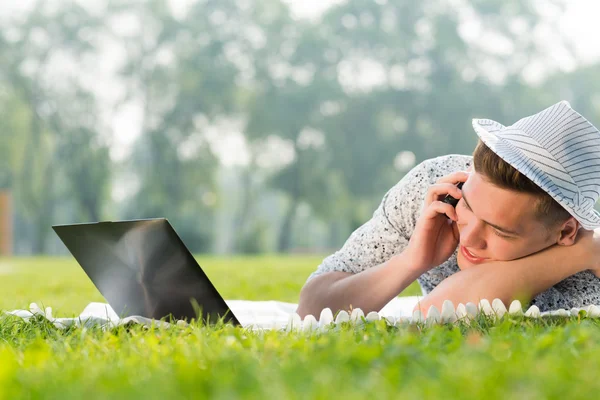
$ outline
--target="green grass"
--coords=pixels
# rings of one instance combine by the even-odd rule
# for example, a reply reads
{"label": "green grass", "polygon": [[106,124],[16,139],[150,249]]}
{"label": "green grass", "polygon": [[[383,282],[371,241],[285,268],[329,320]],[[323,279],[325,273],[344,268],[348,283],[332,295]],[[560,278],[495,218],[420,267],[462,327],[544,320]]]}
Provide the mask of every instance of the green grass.
{"label": "green grass", "polygon": [[[1,310],[26,309],[32,301],[53,308],[55,316],[66,317],[78,315],[89,302],[105,300],[73,258],[20,258],[6,259],[0,258],[0,305]],[[300,290],[308,277],[316,268],[322,260],[323,256],[272,256],[266,255],[250,257],[216,257],[198,256],[197,260],[220,293],[225,299],[264,300],[276,300],[297,303]],[[416,282],[402,293],[402,295],[415,295],[422,293]]]}
{"label": "green grass", "polygon": [[[261,333],[228,326],[208,327],[195,324],[187,328],[121,328],[106,332],[96,329],[73,329],[60,331],[41,319],[26,323],[16,317],[0,317],[0,398],[209,398],[222,399],[245,398],[272,399],[389,398],[451,398],[474,399],[539,398],[595,398],[600,388],[600,321],[584,318],[532,320],[512,317],[497,321],[481,316],[470,326],[463,324],[428,327],[413,325],[390,327],[382,321],[357,327],[345,325],[322,332],[307,333],[270,331]],[[77,315],[89,301],[104,300],[77,265],[68,258],[34,259],[0,259],[0,309],[27,308],[30,302],[52,306],[56,317]],[[198,257],[225,299],[237,299],[297,301],[300,287],[323,257],[285,257],[266,256],[229,259]],[[419,288],[414,284],[404,294],[419,294]]]}

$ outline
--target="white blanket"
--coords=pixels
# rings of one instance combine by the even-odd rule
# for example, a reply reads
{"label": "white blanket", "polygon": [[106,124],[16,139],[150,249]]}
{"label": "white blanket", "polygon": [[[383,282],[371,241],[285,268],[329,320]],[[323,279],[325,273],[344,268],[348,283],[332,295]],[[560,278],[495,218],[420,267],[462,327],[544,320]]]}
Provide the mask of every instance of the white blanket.
{"label": "white blanket", "polygon": [[[520,315],[531,318],[548,317],[566,317],[577,316],[583,310],[588,317],[600,318],[600,307],[594,305],[568,310],[560,309],[541,313],[535,305],[523,312],[520,302],[514,300],[508,310],[498,298],[491,303],[484,299],[477,305],[472,303],[460,304],[455,308],[451,302],[445,300],[441,311],[431,305],[425,317],[420,311],[413,312],[413,308],[422,297],[418,296],[393,298],[379,313],[372,312],[365,315],[360,309],[356,309],[350,314],[342,310],[334,319],[331,310],[325,308],[319,316],[307,316],[303,321],[296,312],[297,304],[278,301],[227,300],[226,303],[243,327],[251,329],[312,329],[345,322],[361,323],[365,319],[369,321],[383,319],[392,325],[401,322],[416,323],[414,322],[437,323],[455,322],[462,319],[470,320],[480,312],[490,316],[502,317],[506,313]],[[168,323],[139,316],[120,318],[107,303],[89,303],[80,315],[74,318],[54,318],[50,306],[43,311],[33,302],[28,310],[15,310],[6,313],[28,320],[36,315],[51,321],[57,328],[65,328],[72,325],[81,326],[99,325],[105,329],[128,324],[156,325],[169,326]],[[177,326],[186,326],[185,321],[178,321]]]}
{"label": "white blanket", "polygon": [[[27,320],[36,315],[47,319],[60,328],[64,328],[72,325],[83,326],[101,325],[106,328],[129,324],[137,324],[150,325],[154,323],[166,326],[170,324],[139,316],[132,316],[121,319],[107,303],[92,302],[75,318],[53,318],[51,306],[43,310],[34,303],[30,304],[30,310],[14,310],[6,313],[8,314],[18,316]],[[281,329],[287,327],[294,315],[298,304],[276,301],[225,300],[227,304],[243,327],[254,329]],[[391,320],[396,320],[401,317],[410,317],[414,306],[420,297],[416,296],[395,298],[383,308],[379,314]],[[182,326],[186,325],[183,321],[179,321],[178,325]]]}
{"label": "white blanket", "polygon": [[[256,301],[234,300],[225,301],[241,324],[246,327],[252,327],[278,329],[286,327],[294,315],[298,304],[275,301]],[[408,318],[412,316],[414,307],[421,297],[417,296],[411,296],[409,297],[397,297],[387,304],[378,314],[382,317],[391,320],[397,320],[400,318]],[[320,316],[316,316],[317,322]]]}

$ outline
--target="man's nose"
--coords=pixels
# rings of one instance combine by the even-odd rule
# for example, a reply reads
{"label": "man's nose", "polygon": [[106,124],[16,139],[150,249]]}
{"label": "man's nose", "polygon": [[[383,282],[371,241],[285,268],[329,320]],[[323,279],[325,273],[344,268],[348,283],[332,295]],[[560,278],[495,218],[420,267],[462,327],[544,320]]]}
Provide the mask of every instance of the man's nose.
{"label": "man's nose", "polygon": [[483,236],[482,225],[475,221],[469,221],[469,223],[465,224],[460,231],[460,243],[465,247],[477,249],[481,249],[485,247],[485,241],[483,240]]}

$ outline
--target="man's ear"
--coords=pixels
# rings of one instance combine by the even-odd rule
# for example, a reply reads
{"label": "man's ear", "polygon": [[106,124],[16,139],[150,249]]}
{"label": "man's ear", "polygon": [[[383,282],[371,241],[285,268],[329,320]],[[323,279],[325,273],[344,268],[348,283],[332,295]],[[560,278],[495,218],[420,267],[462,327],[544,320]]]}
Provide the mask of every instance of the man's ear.
{"label": "man's ear", "polygon": [[560,232],[559,237],[557,241],[557,244],[565,246],[569,246],[574,244],[580,227],[579,222],[572,216],[563,223]]}

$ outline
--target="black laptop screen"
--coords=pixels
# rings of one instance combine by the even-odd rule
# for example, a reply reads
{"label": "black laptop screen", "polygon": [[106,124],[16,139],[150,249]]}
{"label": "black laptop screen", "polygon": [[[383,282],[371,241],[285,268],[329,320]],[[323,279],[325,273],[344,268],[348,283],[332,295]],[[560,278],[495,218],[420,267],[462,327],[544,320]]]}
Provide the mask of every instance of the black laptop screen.
{"label": "black laptop screen", "polygon": [[239,325],[221,296],[166,219],[129,221],[53,226],[55,231],[95,285],[118,315],[123,316],[138,315],[150,318],[160,319],[164,317],[189,320],[198,316],[194,302],[201,307],[203,321],[215,322],[219,317],[224,317],[225,321]]}

